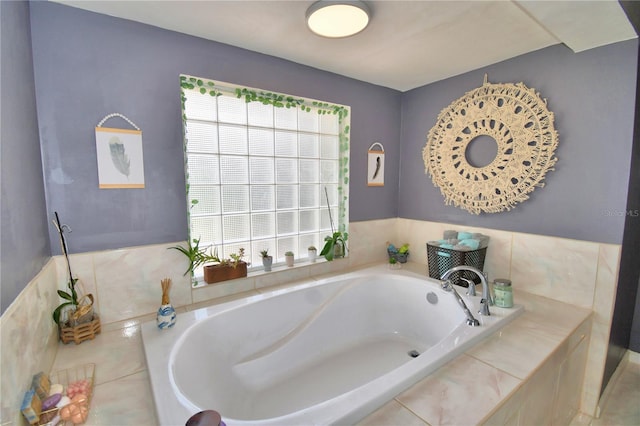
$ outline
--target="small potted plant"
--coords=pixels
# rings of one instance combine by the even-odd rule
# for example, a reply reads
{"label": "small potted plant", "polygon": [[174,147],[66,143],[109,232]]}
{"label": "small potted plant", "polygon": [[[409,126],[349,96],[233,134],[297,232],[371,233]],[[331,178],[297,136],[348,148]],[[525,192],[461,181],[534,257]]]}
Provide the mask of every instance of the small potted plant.
{"label": "small potted plant", "polygon": [[[204,274],[204,280],[207,284],[211,284],[222,281],[245,277],[247,276],[247,263],[242,260],[245,254],[244,248],[240,248],[237,253],[231,253],[227,259],[219,258],[217,252],[217,248],[214,248],[213,253],[207,256],[203,263],[205,263],[203,268]],[[214,263],[208,265],[209,261],[213,261]]]}
{"label": "small potted plant", "polygon": [[398,262],[395,257],[389,257],[389,269],[399,269],[402,267],[401,263]]}
{"label": "small potted plant", "polygon": [[315,263],[316,262],[317,254],[317,250],[315,246],[312,245],[308,247],[308,256],[309,260],[311,263]]}
{"label": "small potted plant", "polygon": [[238,253],[232,253],[228,259],[223,259],[218,256],[217,247],[210,252],[211,247],[200,248],[200,239],[193,239],[193,245],[190,240],[187,247],[178,246],[170,247],[183,253],[189,259],[189,265],[184,274],[191,273],[192,277],[195,271],[198,267],[203,266],[204,277],[204,281],[209,284],[222,281],[239,278],[247,276],[247,263],[242,260],[245,254],[244,248],[240,248]]}
{"label": "small potted plant", "polygon": [[336,231],[330,236],[325,237],[325,245],[319,255],[324,256],[327,261],[331,261],[335,258],[343,257],[346,252],[346,242],[348,238],[348,234],[346,232]]}
{"label": "small potted plant", "polygon": [[268,254],[268,249],[264,249],[266,250],[261,250],[260,253],[261,256],[264,269],[265,272],[270,272],[272,269],[273,258],[272,256]]}
{"label": "small potted plant", "polygon": [[285,257],[286,265],[289,267],[293,267],[294,265],[294,254],[292,251],[288,251],[286,252],[285,253]]}
{"label": "small potted plant", "polygon": [[189,264],[186,271],[184,273],[185,277],[189,273],[193,274],[198,267],[207,259],[206,250],[199,247],[200,243],[200,238],[191,240],[187,240],[187,247],[177,246],[170,247],[170,249],[174,249],[180,252],[188,258]]}
{"label": "small potted plant", "polygon": [[407,243],[403,244],[400,248],[396,248],[393,244],[387,242],[387,250],[389,258],[394,258],[397,262],[402,263],[406,263],[409,255],[409,244]]}

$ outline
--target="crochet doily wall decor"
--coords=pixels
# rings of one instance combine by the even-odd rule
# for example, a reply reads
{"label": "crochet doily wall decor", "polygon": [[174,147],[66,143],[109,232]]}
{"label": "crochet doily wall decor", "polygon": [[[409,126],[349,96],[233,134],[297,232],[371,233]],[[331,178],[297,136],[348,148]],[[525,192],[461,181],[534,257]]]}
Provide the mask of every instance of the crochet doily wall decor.
{"label": "crochet doily wall decor", "polygon": [[[545,173],[552,169],[558,159],[553,156],[558,143],[558,135],[554,127],[554,115],[547,107],[546,99],[542,99],[534,89],[528,88],[521,82],[516,84],[506,83],[496,84],[488,83],[485,75],[484,85],[468,92],[440,112],[436,124],[429,132],[426,145],[423,150],[425,170],[431,177],[435,186],[439,187],[447,205],[453,204],[474,214],[499,212],[509,210],[519,203],[528,199],[530,194],[535,188],[544,186]],[[472,141],[480,136],[493,138],[497,145],[497,155],[489,164],[476,168],[468,160],[467,149]]]}

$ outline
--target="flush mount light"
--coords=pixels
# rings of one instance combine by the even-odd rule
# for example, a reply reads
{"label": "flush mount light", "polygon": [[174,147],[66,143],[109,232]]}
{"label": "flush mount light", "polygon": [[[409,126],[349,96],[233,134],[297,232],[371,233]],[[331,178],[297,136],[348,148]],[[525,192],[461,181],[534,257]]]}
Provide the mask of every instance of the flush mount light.
{"label": "flush mount light", "polygon": [[362,31],[369,24],[369,10],[365,3],[361,1],[336,1],[320,0],[310,6],[306,13],[307,23],[308,27],[316,34],[324,37],[333,38],[340,38],[354,35]]}

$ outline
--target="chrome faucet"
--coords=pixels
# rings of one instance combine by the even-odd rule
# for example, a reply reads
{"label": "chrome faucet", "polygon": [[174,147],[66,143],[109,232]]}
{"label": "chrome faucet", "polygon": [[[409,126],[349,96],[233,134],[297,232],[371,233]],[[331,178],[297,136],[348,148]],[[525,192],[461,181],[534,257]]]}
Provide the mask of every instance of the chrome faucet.
{"label": "chrome faucet", "polygon": [[442,289],[449,292],[452,292],[456,299],[458,303],[461,307],[465,313],[467,317],[466,323],[470,326],[478,326],[480,325],[479,321],[475,318],[469,309],[464,301],[455,289],[450,279],[443,279],[441,282]]}
{"label": "chrome faucet", "polygon": [[[489,306],[491,304],[493,304],[490,293],[488,282],[484,275],[481,271],[474,267],[465,265],[460,265],[451,268],[444,273],[441,277],[441,280],[447,280],[453,273],[463,271],[469,271],[475,273],[480,278],[482,286],[482,291],[481,308],[478,314],[488,316],[490,315]],[[470,287],[474,286],[471,283]],[[475,287],[473,291],[475,294]],[[443,288],[444,290],[444,283]]]}
{"label": "chrome faucet", "polygon": [[475,296],[477,295],[476,292],[475,283],[473,280],[462,277],[460,277],[461,280],[467,283],[468,287],[467,295],[471,296]]}

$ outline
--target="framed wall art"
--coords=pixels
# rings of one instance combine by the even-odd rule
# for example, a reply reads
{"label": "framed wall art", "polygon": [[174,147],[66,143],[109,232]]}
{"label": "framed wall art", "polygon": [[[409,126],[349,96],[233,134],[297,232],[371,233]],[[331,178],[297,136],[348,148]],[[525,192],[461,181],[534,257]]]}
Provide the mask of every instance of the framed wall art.
{"label": "framed wall art", "polygon": [[[102,120],[95,129],[99,189],[114,189],[118,188],[133,189],[140,189],[145,187],[142,139],[142,131],[132,122],[123,115],[117,113],[109,115]],[[116,116],[121,117],[136,129],[126,129],[103,127],[104,121]]]}

